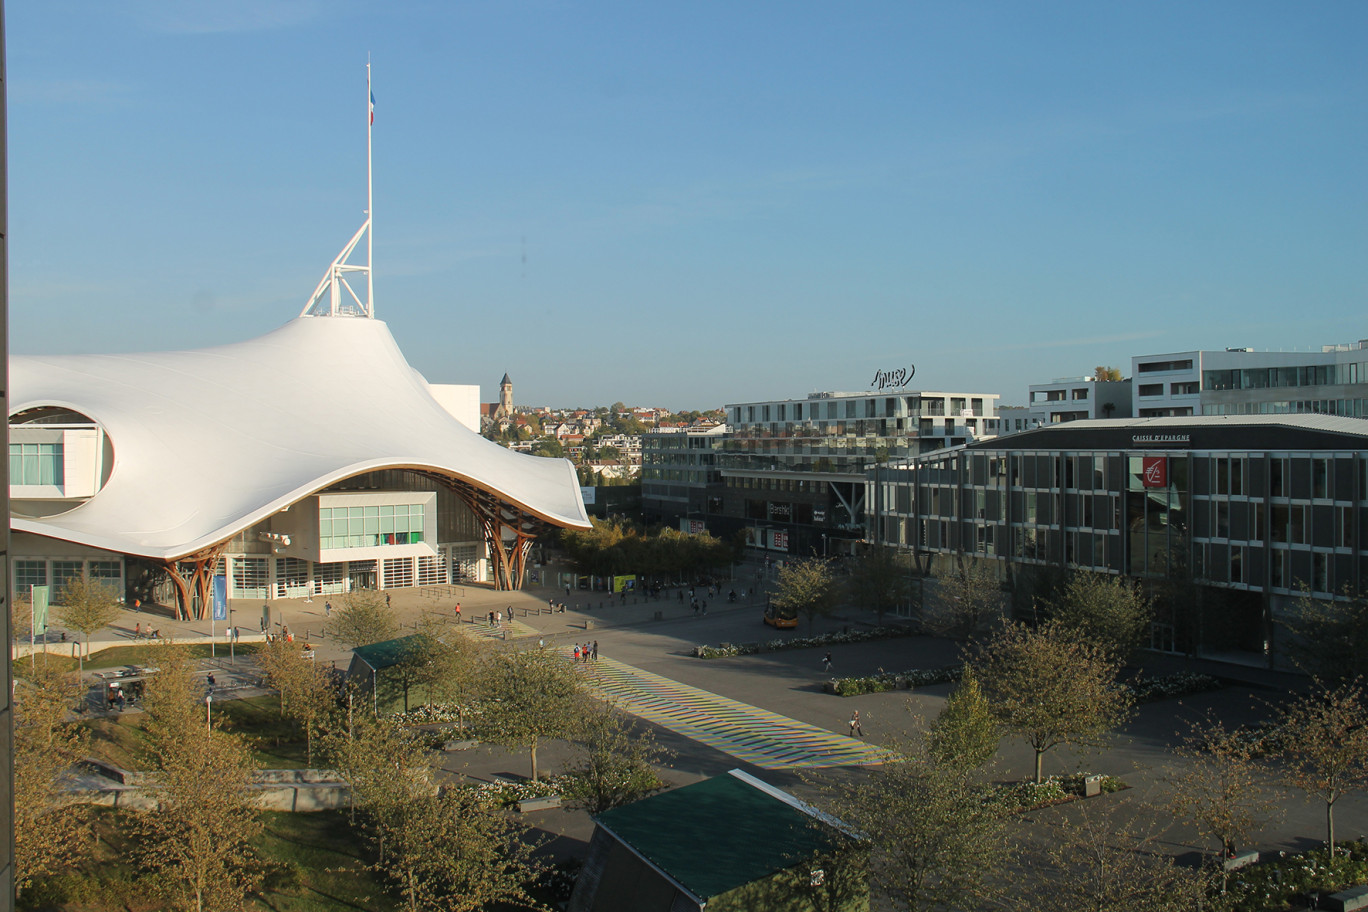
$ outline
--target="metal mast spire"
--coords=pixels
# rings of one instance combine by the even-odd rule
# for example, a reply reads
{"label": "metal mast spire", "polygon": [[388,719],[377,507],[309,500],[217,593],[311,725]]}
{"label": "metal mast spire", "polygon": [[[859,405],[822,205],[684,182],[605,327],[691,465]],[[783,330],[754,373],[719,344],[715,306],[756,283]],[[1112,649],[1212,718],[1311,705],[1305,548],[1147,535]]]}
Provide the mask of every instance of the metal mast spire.
{"label": "metal mast spire", "polygon": [[[367,206],[363,224],[333,261],[299,316],[351,316],[374,318],[373,277],[372,269],[373,251],[372,219],[373,215],[372,150],[371,136],[374,116],[374,98],[371,86],[371,67],[368,59],[367,68]],[[363,273],[366,279],[365,301],[359,297],[348,281],[348,274]],[[367,240],[365,265],[348,262],[363,234]]]}

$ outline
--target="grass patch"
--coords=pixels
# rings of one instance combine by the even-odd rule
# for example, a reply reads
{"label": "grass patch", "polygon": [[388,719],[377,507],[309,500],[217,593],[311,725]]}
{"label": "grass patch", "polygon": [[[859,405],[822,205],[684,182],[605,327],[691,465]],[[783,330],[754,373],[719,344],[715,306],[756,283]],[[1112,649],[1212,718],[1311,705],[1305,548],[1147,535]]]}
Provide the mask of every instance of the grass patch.
{"label": "grass patch", "polygon": [[[226,731],[246,737],[253,750],[257,767],[263,769],[297,769],[306,767],[306,746],[302,726],[290,718],[281,716],[279,694],[270,694],[256,697],[216,702],[214,710]],[[314,743],[316,761],[318,744]]]}
{"label": "grass patch", "polygon": [[[269,870],[258,895],[248,898],[246,909],[277,912],[391,912],[401,905],[384,892],[384,886],[365,866],[364,848],[345,811],[329,811],[307,814],[263,813],[266,828],[257,847]],[[94,814],[96,840],[76,870],[46,879],[21,895],[18,910],[78,909],[82,912],[155,912],[166,907],[136,867],[137,843],[134,834],[136,814],[99,807]]]}
{"label": "grass patch", "polygon": [[143,766],[142,759],[146,742],[144,723],[147,717],[141,713],[122,713],[114,716],[90,719],[83,724],[90,732],[90,754],[126,770],[137,770]]}

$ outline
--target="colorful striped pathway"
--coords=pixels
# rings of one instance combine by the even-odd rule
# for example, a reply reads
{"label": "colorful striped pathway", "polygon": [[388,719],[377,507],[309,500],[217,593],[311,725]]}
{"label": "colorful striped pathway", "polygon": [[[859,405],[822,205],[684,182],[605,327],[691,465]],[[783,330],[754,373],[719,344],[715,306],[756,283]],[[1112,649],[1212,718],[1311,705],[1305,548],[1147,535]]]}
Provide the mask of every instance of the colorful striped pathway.
{"label": "colorful striped pathway", "polygon": [[883,763],[894,756],[880,747],[695,688],[604,657],[596,663],[576,665],[606,699],[628,712],[764,769],[815,768]]}

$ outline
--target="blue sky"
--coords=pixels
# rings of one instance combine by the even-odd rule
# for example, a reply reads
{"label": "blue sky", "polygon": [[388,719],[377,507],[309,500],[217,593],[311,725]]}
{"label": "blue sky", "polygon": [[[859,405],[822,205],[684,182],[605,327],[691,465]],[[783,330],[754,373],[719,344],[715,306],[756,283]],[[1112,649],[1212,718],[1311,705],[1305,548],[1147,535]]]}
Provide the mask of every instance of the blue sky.
{"label": "blue sky", "polygon": [[7,4],[12,352],[45,353],[193,348],[254,337],[294,318],[334,255],[362,222],[365,203],[365,59],[374,63],[375,303],[412,364],[434,382],[477,383],[491,402],[506,370],[518,402],[564,406],[625,402],[683,408],[869,387],[876,370],[916,365],[918,388],[994,392],[1020,404],[1027,384],[1128,363],[1132,355],[1229,346],[1304,348],[1368,337],[1368,3],[783,2],[599,3],[427,0],[235,0],[231,2],[12,0]]}

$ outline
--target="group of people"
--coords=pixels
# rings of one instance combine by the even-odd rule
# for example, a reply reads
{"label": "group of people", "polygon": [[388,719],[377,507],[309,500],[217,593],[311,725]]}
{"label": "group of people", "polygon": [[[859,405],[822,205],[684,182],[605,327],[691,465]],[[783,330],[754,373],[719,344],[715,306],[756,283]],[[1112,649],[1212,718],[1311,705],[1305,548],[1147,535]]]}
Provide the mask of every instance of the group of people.
{"label": "group of people", "polygon": [[140,621],[135,624],[134,639],[140,639],[144,638],[153,639],[160,639],[160,632],[159,628],[154,630],[149,623],[145,629]]}
{"label": "group of people", "polygon": [[591,661],[598,662],[599,648],[597,640],[591,643],[581,644],[575,644],[573,648],[573,658],[576,663],[587,663]]}

